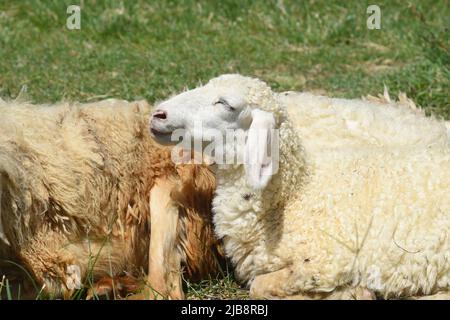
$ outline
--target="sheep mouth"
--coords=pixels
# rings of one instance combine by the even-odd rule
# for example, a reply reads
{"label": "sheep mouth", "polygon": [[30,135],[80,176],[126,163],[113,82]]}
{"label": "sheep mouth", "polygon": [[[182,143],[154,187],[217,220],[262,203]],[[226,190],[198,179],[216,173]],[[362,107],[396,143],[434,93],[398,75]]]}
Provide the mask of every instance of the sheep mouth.
{"label": "sheep mouth", "polygon": [[176,141],[172,141],[171,137],[173,132],[172,131],[168,132],[166,132],[160,131],[152,127],[151,126],[150,131],[151,135],[154,140],[160,144],[165,145],[172,145],[176,143]]}
{"label": "sheep mouth", "polygon": [[152,135],[157,136],[165,136],[169,135],[169,136],[173,133],[171,132],[163,132],[158,130],[154,128],[151,128],[150,130],[152,134]]}

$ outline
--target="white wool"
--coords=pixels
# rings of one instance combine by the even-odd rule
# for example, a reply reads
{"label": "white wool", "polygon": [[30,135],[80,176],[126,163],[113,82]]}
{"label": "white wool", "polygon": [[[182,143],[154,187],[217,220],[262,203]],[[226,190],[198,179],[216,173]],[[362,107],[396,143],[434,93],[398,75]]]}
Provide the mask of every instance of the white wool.
{"label": "white wool", "polygon": [[[304,147],[321,148],[377,147],[386,148],[401,148],[407,146],[424,146],[448,144],[450,140],[450,131],[446,127],[446,122],[418,114],[417,110],[399,103],[376,103],[371,101],[340,99],[314,95],[309,93],[286,92],[277,95],[280,102],[286,109],[300,136],[305,138],[303,142]],[[314,140],[307,138],[311,136]]]}

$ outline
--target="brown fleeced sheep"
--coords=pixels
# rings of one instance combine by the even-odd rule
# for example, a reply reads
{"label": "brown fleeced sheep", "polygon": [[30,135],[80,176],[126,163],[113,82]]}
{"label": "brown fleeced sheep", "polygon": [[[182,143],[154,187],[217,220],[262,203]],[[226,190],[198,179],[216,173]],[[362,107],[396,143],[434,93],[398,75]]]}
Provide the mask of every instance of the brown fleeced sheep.
{"label": "brown fleeced sheep", "polygon": [[91,278],[95,281],[104,277],[114,277],[124,274],[135,276],[147,273],[150,292],[173,298],[182,298],[181,269],[185,269],[186,278],[195,280],[218,270],[217,259],[221,259],[210,221],[210,205],[215,185],[214,177],[206,165],[176,165],[171,161],[170,148],[157,145],[147,134],[151,108],[145,101],[131,102],[111,99],[99,102],[84,104],[33,105],[25,103],[0,101],[0,277],[18,263],[26,268],[38,285],[38,289],[53,295],[67,297]]}

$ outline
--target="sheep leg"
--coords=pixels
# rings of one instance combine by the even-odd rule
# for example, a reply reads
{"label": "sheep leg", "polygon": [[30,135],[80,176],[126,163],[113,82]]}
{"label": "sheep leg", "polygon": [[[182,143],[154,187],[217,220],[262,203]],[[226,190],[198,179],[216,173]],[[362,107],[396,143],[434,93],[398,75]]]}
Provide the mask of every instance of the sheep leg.
{"label": "sheep leg", "polygon": [[252,282],[250,288],[250,297],[253,299],[277,299],[310,300],[319,298],[315,294],[301,293],[291,290],[288,290],[288,286],[293,282],[292,278],[294,273],[291,267],[287,267],[277,271],[256,276]]}
{"label": "sheep leg", "polygon": [[130,294],[136,293],[138,291],[140,284],[138,280],[132,277],[128,276],[118,276],[116,277],[104,277],[98,280],[88,291],[86,296],[86,300],[94,299],[94,297],[121,298],[127,297]]}
{"label": "sheep leg", "polygon": [[299,293],[288,286],[293,283],[294,283],[293,272],[290,266],[277,271],[257,276],[251,284],[250,291],[250,297],[256,299],[278,299],[301,300],[323,299],[330,300],[372,300],[376,299],[374,293],[367,289],[362,287],[350,287],[338,288],[330,292],[307,292]]}
{"label": "sheep leg", "polygon": [[317,295],[316,293],[318,299],[333,300],[377,300],[375,293],[364,287],[358,286],[352,287],[350,286],[348,287],[339,288],[329,293]]}
{"label": "sheep leg", "polygon": [[148,286],[143,292],[144,298],[164,298],[181,299],[184,297],[181,280],[181,258],[176,247],[178,215],[178,206],[171,200],[170,195],[173,185],[168,179],[160,179],[156,181],[150,193],[151,231],[149,257],[149,263]]}
{"label": "sheep leg", "polygon": [[410,299],[419,300],[450,300],[450,291],[445,291],[447,292],[439,292],[435,294],[431,295],[422,296],[418,297],[413,297]]}
{"label": "sheep leg", "polygon": [[253,299],[275,299],[288,296],[288,295],[283,288],[283,284],[287,283],[288,280],[292,274],[291,268],[287,267],[274,272],[259,275],[255,277],[251,284],[250,289],[250,297]]}
{"label": "sheep leg", "polygon": [[66,250],[64,244],[67,243],[67,239],[64,235],[51,231],[37,233],[30,242],[26,244],[19,254],[20,264],[28,270],[32,275],[39,289],[44,293],[57,297],[70,298],[71,294],[82,285],[82,276],[85,272],[80,265],[74,255],[70,251]]}

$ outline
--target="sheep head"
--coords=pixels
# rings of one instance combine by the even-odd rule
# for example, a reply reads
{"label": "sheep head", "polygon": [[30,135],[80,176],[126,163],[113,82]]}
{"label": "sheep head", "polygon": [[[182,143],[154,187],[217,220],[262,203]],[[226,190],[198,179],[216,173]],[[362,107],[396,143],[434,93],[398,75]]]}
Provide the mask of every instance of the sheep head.
{"label": "sheep head", "polygon": [[206,136],[223,137],[221,141],[228,140],[220,149],[216,142],[215,149],[216,156],[221,153],[229,155],[231,149],[236,147],[236,143],[230,148],[228,136],[229,132],[244,133],[246,137],[245,141],[237,142],[237,153],[242,153],[248,185],[256,189],[262,189],[267,185],[271,177],[278,170],[278,149],[278,142],[275,129],[279,126],[284,116],[269,86],[263,81],[235,74],[220,76],[209,81],[206,85],[179,94],[159,104],[152,115],[150,126],[151,133],[155,140],[162,144],[176,144],[180,139],[198,141],[204,146]]}

